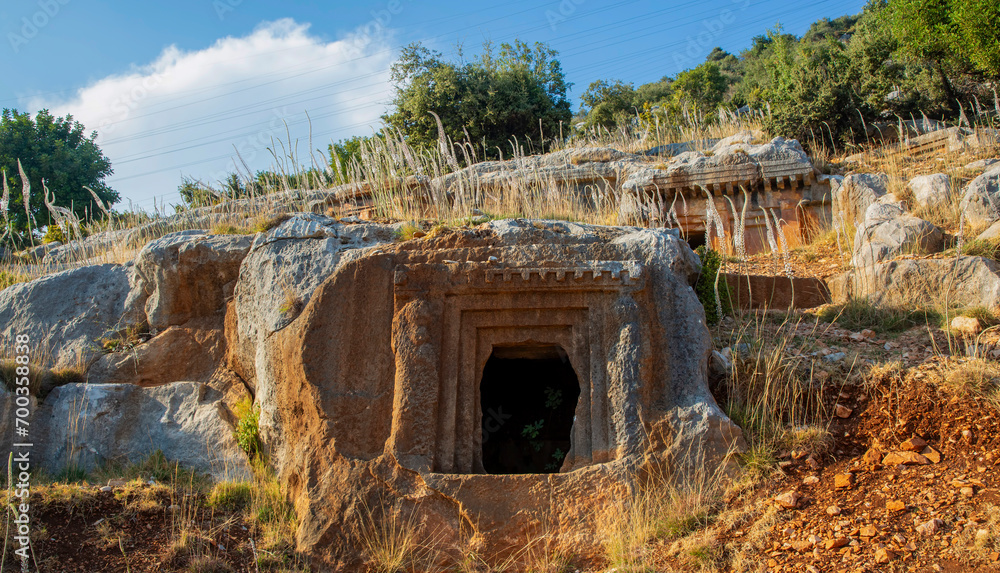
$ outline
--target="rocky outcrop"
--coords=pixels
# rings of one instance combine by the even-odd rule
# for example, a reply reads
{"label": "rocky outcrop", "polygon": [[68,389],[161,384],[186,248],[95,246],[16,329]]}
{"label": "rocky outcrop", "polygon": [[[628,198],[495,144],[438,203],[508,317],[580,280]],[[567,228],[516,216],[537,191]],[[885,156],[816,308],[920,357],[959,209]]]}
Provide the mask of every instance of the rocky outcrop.
{"label": "rocky outcrop", "polygon": [[916,205],[927,208],[940,207],[948,205],[951,200],[951,178],[947,175],[939,173],[937,174],[917,176],[911,179],[908,185],[913,194]]}
{"label": "rocky outcrop", "polygon": [[858,230],[855,238],[852,259],[852,265],[856,268],[862,268],[906,254],[926,254],[939,252],[944,247],[944,234],[942,230],[929,222],[904,213],[903,204],[877,202],[869,207],[866,213],[864,223]]}
{"label": "rocky outcrop", "polygon": [[855,173],[845,177],[838,188],[834,191],[833,201],[834,221],[838,224],[851,225],[860,228],[868,208],[888,192],[888,175],[882,174]]}
{"label": "rocky outcrop", "polygon": [[75,240],[52,249],[45,254],[43,261],[47,264],[61,264],[87,260],[124,244],[133,231],[132,229],[117,230],[98,232],[79,240]]}
{"label": "rocky outcrop", "polygon": [[78,268],[42,277],[33,281],[17,284],[0,291],[0,322],[5,340],[12,340],[18,335],[29,335],[33,361],[40,364],[75,368],[84,367],[102,352],[100,341],[142,321],[141,306],[133,305],[129,298],[131,265],[114,265],[110,264]]}
{"label": "rocky outcrop", "polygon": [[[507,220],[400,242],[398,225],[345,224],[321,215],[298,213],[257,236],[214,236],[198,230],[169,234],[143,247],[134,265],[87,267],[12,287],[1,294],[8,323],[52,344],[60,358],[109,335],[117,335],[118,351],[101,355],[86,372],[88,383],[57,386],[39,402],[32,422],[42,466],[55,474],[68,467],[89,469],[110,461],[138,461],[158,449],[169,459],[223,477],[246,471],[246,462],[233,437],[231,404],[253,392],[265,445],[299,516],[298,548],[315,556],[323,567],[348,570],[359,565],[366,520],[414,515],[438,541],[460,547],[472,523],[487,554],[512,550],[547,521],[561,533],[554,543],[594,550],[600,541],[588,516],[651,472],[681,478],[728,465],[730,453],[743,447],[741,432],[721,411],[708,389],[707,373],[711,342],[693,286],[701,263],[676,231],[578,225],[564,222]],[[534,445],[522,429],[540,420]],[[580,162],[604,157],[598,151],[573,156]],[[114,330],[86,325],[114,321]],[[499,375],[496,364],[517,372]]]}
{"label": "rocky outcrop", "polygon": [[103,384],[133,384],[146,387],[161,386],[172,382],[187,381],[208,381],[225,360],[225,341],[223,331],[213,321],[193,320],[182,326],[171,326],[148,341],[120,351],[106,354],[95,361],[87,371],[88,382]]}
{"label": "rocky outcrop", "polygon": [[36,416],[39,426],[44,429],[39,456],[42,467],[54,473],[68,467],[90,470],[106,462],[139,462],[157,449],[162,451],[166,458],[211,474],[220,479],[234,479],[248,476],[246,458],[236,443],[222,403],[222,395],[201,383],[181,382],[153,388],[144,388],[130,384],[71,384],[57,388],[45,399]]}
{"label": "rocky outcrop", "polygon": [[747,142],[746,133],[718,142],[710,154],[695,152],[686,152],[677,156],[663,168],[650,165],[637,166],[628,173],[621,185],[623,192],[634,195],[668,189],[690,187],[696,184],[705,188],[743,183],[749,188],[751,182],[758,182],[766,178],[812,175],[812,165],[798,141],[778,137],[766,144],[754,145]]}
{"label": "rocky outcrop", "polygon": [[977,175],[981,174],[994,165],[1000,163],[1000,158],[987,158],[974,161],[964,166],[964,169],[971,172],[975,172]]}
{"label": "rocky outcrop", "polygon": [[905,259],[879,263],[872,266],[842,274],[829,282],[834,303],[844,303],[851,297],[866,298],[874,303],[908,306],[912,308],[922,308],[938,304],[951,307],[985,307],[1000,310],[1000,267],[994,261],[980,257],[962,257],[942,259]]}
{"label": "rocky outcrop", "polygon": [[226,299],[232,295],[242,260],[249,250],[252,238],[248,236],[230,235],[209,235],[203,231],[191,230],[168,234],[146,245],[137,256],[135,267],[135,287],[130,298],[136,304],[143,303],[149,328],[155,333],[174,325],[182,325],[193,318],[217,315],[221,326],[224,313]]}
{"label": "rocky outcrop", "polygon": [[995,165],[969,183],[964,190],[960,206],[967,223],[975,227],[986,227],[1000,219],[1000,165]]}
{"label": "rocky outcrop", "polygon": [[993,241],[1000,240],[1000,221],[997,221],[984,231],[976,238],[979,240],[988,240]]}
{"label": "rocky outcrop", "polygon": [[[257,236],[242,263],[233,303],[227,319],[228,339],[234,350],[230,354],[230,366],[250,384],[256,384],[257,370],[268,370],[265,363],[258,364],[257,348],[269,336],[282,329],[295,319],[309,301],[317,287],[322,283],[342,264],[364,254],[368,249],[392,244],[396,239],[399,226],[371,224],[343,225],[328,217],[304,213],[295,215],[269,231]],[[256,387],[263,408],[272,408],[274,403],[271,399],[273,387]]]}
{"label": "rocky outcrop", "polygon": [[[505,220],[428,239],[391,243],[392,228],[376,225],[342,225],[319,216],[297,216],[256,240],[244,262],[226,330],[233,361],[253,369],[263,437],[300,516],[299,548],[319,557],[326,567],[349,569],[359,564],[358,543],[366,507],[387,518],[405,511],[455,544],[474,521],[489,552],[507,550],[544,518],[557,525],[562,543],[593,547],[597,540],[583,516],[627,486],[638,468],[656,466],[678,474],[718,464],[741,443],[740,432],[719,409],[708,390],[706,377],[710,343],[702,310],[691,287],[700,263],[674,232]],[[484,364],[499,347],[543,354],[559,347],[577,375],[580,397],[572,416],[571,441],[559,472],[518,475],[485,475],[484,424],[490,418],[478,395]],[[284,288],[266,277],[296,276],[297,271],[323,279],[315,288],[291,279],[292,296],[303,305],[289,313],[271,310],[285,298]]]}

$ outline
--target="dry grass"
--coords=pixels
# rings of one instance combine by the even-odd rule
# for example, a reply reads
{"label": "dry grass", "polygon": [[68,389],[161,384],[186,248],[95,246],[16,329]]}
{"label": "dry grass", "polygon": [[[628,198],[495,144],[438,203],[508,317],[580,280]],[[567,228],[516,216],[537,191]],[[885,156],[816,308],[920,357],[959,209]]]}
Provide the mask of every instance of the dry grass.
{"label": "dry grass", "polygon": [[953,544],[952,553],[965,564],[970,566],[987,565],[995,563],[991,555],[1000,551],[1000,507],[992,504],[986,504],[962,531],[956,534]]}
{"label": "dry grass", "polygon": [[909,305],[894,305],[873,303],[866,298],[851,298],[846,304],[826,306],[819,314],[820,321],[835,322],[846,329],[857,331],[869,329],[879,333],[898,333],[916,326],[936,325],[941,323],[942,315],[936,310],[929,308],[915,308]]}
{"label": "dry grass", "polygon": [[800,322],[791,322],[787,317],[775,328],[769,328],[762,315],[754,315],[753,319],[738,327],[731,346],[736,349],[732,362],[732,371],[723,390],[725,396],[722,402],[727,413],[744,431],[749,448],[742,456],[744,467],[752,473],[768,473],[774,465],[776,452],[785,449],[806,449],[817,454],[823,453],[831,442],[828,430],[829,417],[823,402],[823,384],[812,381],[818,358],[809,355],[806,340],[795,342]]}
{"label": "dry grass", "polygon": [[415,518],[415,510],[411,510],[407,516],[401,509],[390,508],[375,512],[365,504],[362,509],[363,536],[362,543],[371,569],[377,573],[395,573],[410,569],[424,557],[428,550],[420,541],[417,522]]}
{"label": "dry grass", "polygon": [[17,270],[0,270],[0,290],[3,290],[15,284],[29,281],[32,277],[24,273]]}
{"label": "dry grass", "polygon": [[973,395],[983,397],[1000,408],[1000,364],[993,360],[986,360],[978,358],[957,361],[949,367],[945,376],[944,383],[947,388],[956,394],[962,396]]}
{"label": "dry grass", "polygon": [[964,243],[962,254],[966,256],[978,256],[990,259],[996,261],[1000,261],[1000,239],[974,239]]}
{"label": "dry grass", "polygon": [[256,233],[251,228],[238,226],[231,224],[217,224],[211,228],[210,232],[214,235],[246,235]]}
{"label": "dry grass", "polygon": [[[641,571],[654,570],[662,556],[656,552],[656,542],[688,539],[690,535],[700,532],[710,524],[723,505],[725,486],[729,481],[723,473],[726,467],[723,463],[717,472],[711,474],[703,469],[690,476],[655,476],[637,487],[628,495],[617,498],[597,518],[595,525],[599,533],[609,567],[624,571]],[[697,560],[703,556],[692,546],[688,556]]]}

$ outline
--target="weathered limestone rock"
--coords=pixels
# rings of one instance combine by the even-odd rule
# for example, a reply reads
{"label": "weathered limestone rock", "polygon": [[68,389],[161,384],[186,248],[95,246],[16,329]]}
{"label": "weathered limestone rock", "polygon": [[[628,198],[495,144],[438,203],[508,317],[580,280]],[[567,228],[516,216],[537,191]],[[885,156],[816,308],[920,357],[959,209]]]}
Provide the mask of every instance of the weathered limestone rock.
{"label": "weathered limestone rock", "polygon": [[743,131],[728,137],[718,140],[712,148],[713,153],[725,153],[735,145],[748,145],[753,143],[754,136],[752,132],[748,130],[743,130]]}
{"label": "weathered limestone rock", "polygon": [[938,207],[947,205],[951,200],[951,178],[947,175],[940,173],[936,174],[917,176],[910,180],[909,187],[913,193],[917,205],[925,207]]}
{"label": "weathered limestone rock", "polygon": [[44,257],[44,263],[51,264],[69,263],[75,261],[82,261],[103,253],[123,243],[132,231],[132,229],[123,229],[121,230],[98,232],[79,240],[75,240],[48,251]]}
{"label": "weathered limestone rock", "polygon": [[[691,287],[699,269],[698,259],[674,232],[520,220],[489,223],[474,230],[390,244],[386,226],[343,226],[322,218],[302,218],[292,225],[318,224],[310,238],[257,243],[245,260],[231,314],[240,324],[227,326],[230,353],[254,369],[262,432],[274,462],[300,517],[298,548],[316,556],[324,567],[348,570],[360,564],[359,543],[368,509],[377,517],[412,515],[438,538],[459,548],[470,523],[475,523],[487,555],[521,545],[544,518],[560,536],[558,542],[580,548],[595,547],[598,539],[585,518],[629,486],[636,470],[661,468],[678,477],[716,467],[742,442],[739,430],[721,412],[707,388],[707,369],[711,345],[702,310]],[[556,449],[547,472],[492,471],[512,461],[494,443],[521,434],[521,409],[485,401],[514,398],[526,408],[544,408],[525,392],[506,397],[503,390],[550,367],[570,368],[572,384],[549,396],[552,408],[566,408],[566,449]],[[304,306],[291,317],[264,316],[255,332],[247,327],[260,301],[275,300],[277,291],[248,270],[264,268],[256,249],[284,249],[272,273],[291,272],[317,253],[327,277],[310,292],[303,287]],[[547,433],[557,416],[543,413],[539,447],[551,452],[556,442]],[[499,362],[525,369],[495,381],[487,371]]]}
{"label": "weathered limestone rock", "polygon": [[960,206],[964,214],[967,223],[975,227],[984,227],[990,225],[1000,219],[1000,165],[994,165],[984,173],[969,183],[964,190]]}
{"label": "weathered limestone rock", "polygon": [[[242,264],[231,310],[227,315],[227,337],[230,344],[241,349],[230,353],[230,367],[249,383],[255,384],[258,345],[267,337],[287,326],[309,301],[315,289],[331,275],[341,264],[365,253],[365,249],[393,244],[399,226],[370,224],[356,225],[342,225],[327,217],[310,214],[297,214],[273,229],[256,237]],[[273,408],[272,387],[256,388],[263,409]]]}
{"label": "weathered limestone rock", "polygon": [[753,145],[734,138],[724,146],[721,141],[711,155],[694,152],[681,153],[662,169],[651,166],[642,166],[632,170],[622,184],[622,191],[636,195],[655,191],[666,191],[688,187],[694,184],[709,189],[715,187],[743,183],[748,184],[762,179],[789,178],[793,180],[812,177],[813,168],[800,144],[795,140],[786,140],[780,137],[762,145]]}
{"label": "weathered limestone rock", "polygon": [[978,319],[974,317],[962,316],[957,316],[951,321],[950,326],[953,332],[969,337],[973,337],[979,334],[983,329],[982,325]]}
{"label": "weathered limestone rock", "polygon": [[892,259],[903,254],[927,254],[941,251],[944,244],[944,235],[941,229],[929,222],[910,215],[904,215],[901,205],[876,203],[868,208],[863,226],[859,228],[855,238],[852,265],[857,268],[868,267],[876,263]]}
{"label": "weathered limestone rock", "polygon": [[159,449],[167,458],[212,474],[218,478],[234,478],[248,473],[246,457],[235,442],[231,427],[224,418],[221,394],[200,383],[181,382],[154,388],[143,388],[129,384],[107,384],[101,385],[71,384],[54,389],[41,406],[36,416],[45,437],[38,454],[42,467],[54,474],[69,466],[89,470],[106,461],[139,461]]}
{"label": "weathered limestone rock", "polygon": [[100,353],[100,338],[142,321],[140,307],[134,306],[128,300],[131,265],[113,265],[109,264],[79,268],[42,277],[29,282],[16,284],[0,292],[0,323],[4,339],[13,340],[16,335],[22,334],[30,336],[33,361],[52,364],[58,368],[84,366]]}
{"label": "weathered limestone rock", "polygon": [[201,231],[193,230],[169,234],[146,245],[138,255],[135,267],[135,287],[129,298],[137,302],[143,300],[149,327],[155,333],[174,325],[181,325],[193,318],[218,314],[220,325],[224,312],[224,302],[233,293],[241,262],[250,248],[251,236],[209,235]]}
{"label": "weathered limestone rock", "polygon": [[24,258],[29,261],[42,261],[49,252],[61,247],[63,243],[59,241],[53,241],[51,242],[27,248],[21,253]]}
{"label": "weathered limestone rock", "polygon": [[148,341],[124,351],[106,354],[94,362],[87,372],[88,382],[104,384],[114,383],[133,384],[146,387],[161,386],[171,382],[188,381],[207,382],[220,365],[226,362],[224,331],[209,321],[194,321],[188,322],[185,326],[171,326]]}
{"label": "weathered limestone rock", "polygon": [[1000,239],[1000,221],[997,221],[984,231],[976,238],[979,240],[996,240]]}
{"label": "weathered limestone rock", "polygon": [[844,303],[851,297],[865,297],[876,303],[911,305],[918,308],[937,303],[972,307],[979,306],[995,309],[1000,308],[1000,267],[993,261],[980,257],[963,257],[943,259],[906,259],[877,263],[870,267],[845,273],[834,278],[829,283],[834,303]]}
{"label": "weathered limestone rock", "polygon": [[876,202],[879,198],[887,193],[889,180],[887,175],[883,173],[876,174],[856,173],[846,176],[839,188],[835,191],[833,200],[834,220],[842,224],[849,224],[860,227],[869,206]]}
{"label": "weathered limestone rock", "polygon": [[977,172],[980,174],[984,172],[992,166],[1000,162],[1000,158],[986,158],[988,159],[983,159],[972,162],[964,166],[964,169],[968,171]]}

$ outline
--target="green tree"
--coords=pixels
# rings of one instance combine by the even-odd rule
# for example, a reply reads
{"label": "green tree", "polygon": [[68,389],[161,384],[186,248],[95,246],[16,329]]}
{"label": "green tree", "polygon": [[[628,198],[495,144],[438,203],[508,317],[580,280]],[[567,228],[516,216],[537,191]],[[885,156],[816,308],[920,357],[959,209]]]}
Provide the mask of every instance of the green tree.
{"label": "green tree", "polygon": [[714,61],[702,63],[698,67],[679,73],[672,84],[674,101],[678,106],[696,111],[700,115],[704,115],[714,112],[722,102],[728,86],[728,82],[722,74],[719,64]]}
{"label": "green tree", "polygon": [[955,52],[972,64],[977,71],[994,80],[1000,79],[1000,0],[963,0],[952,2],[951,22],[953,31],[951,44]]}
{"label": "green tree", "polygon": [[809,142],[825,134],[839,144],[853,132],[863,135],[862,116],[870,117],[874,114],[854,87],[860,80],[858,69],[851,60],[843,43],[831,37],[814,43],[799,42],[776,29],[770,32],[771,37],[766,50],[748,64],[748,73],[738,91],[745,96],[750,105],[759,108],[770,107],[769,128],[775,133]]}
{"label": "green tree", "polygon": [[72,116],[54,117],[46,110],[39,111],[33,119],[29,113],[20,113],[16,110],[4,109],[0,118],[0,167],[4,170],[11,193],[8,211],[14,242],[25,242],[29,221],[23,203],[18,165],[20,161],[31,185],[29,209],[33,219],[30,226],[49,224],[50,216],[44,202],[43,181],[55,198],[54,204],[72,209],[78,217],[100,216],[102,212],[85,186],[93,190],[103,203],[109,207],[120,200],[120,195],[103,181],[112,174],[111,164],[96,144],[96,132],[86,136],[83,125],[73,120]]}
{"label": "green tree", "polygon": [[592,83],[581,96],[582,104],[587,110],[586,127],[599,126],[606,128],[611,128],[619,123],[622,119],[636,114],[637,94],[632,84],[615,80],[612,84],[603,80],[599,80]]}
{"label": "green tree", "polygon": [[638,108],[646,104],[654,105],[666,102],[672,97],[673,91],[672,86],[673,82],[673,78],[669,77],[663,77],[659,81],[653,82],[639,86],[636,90],[636,104]]}
{"label": "green tree", "polygon": [[360,161],[363,147],[369,139],[368,137],[359,136],[355,136],[338,142],[331,143],[328,148],[330,159],[329,164],[334,173],[335,180],[339,183],[343,184],[350,180],[352,164],[356,161]]}
{"label": "green tree", "polygon": [[415,44],[406,47],[393,67],[391,77],[396,89],[392,112],[382,117],[389,127],[399,130],[413,144],[430,147],[438,144],[438,127],[432,111],[440,118],[446,136],[453,141],[467,141],[482,146],[487,156],[496,157],[502,152],[509,155],[513,138],[517,138],[523,145],[526,138],[533,146],[541,146],[543,138],[555,137],[572,116],[566,95],[568,87],[556,52],[539,42],[532,46],[516,40],[514,44],[501,44],[499,52],[495,52],[490,44],[486,44],[480,57],[468,63],[460,64],[443,61],[440,54]]}
{"label": "green tree", "polygon": [[951,0],[891,0],[885,13],[894,36],[900,43],[898,52],[913,59],[926,62],[936,70],[944,90],[949,106],[956,106],[956,93],[948,73],[963,64],[951,47],[953,35],[951,28]]}
{"label": "green tree", "polygon": [[207,206],[216,204],[220,202],[221,198],[218,192],[209,186],[199,181],[189,177],[182,177],[182,182],[178,189],[179,194],[187,207],[194,208]]}

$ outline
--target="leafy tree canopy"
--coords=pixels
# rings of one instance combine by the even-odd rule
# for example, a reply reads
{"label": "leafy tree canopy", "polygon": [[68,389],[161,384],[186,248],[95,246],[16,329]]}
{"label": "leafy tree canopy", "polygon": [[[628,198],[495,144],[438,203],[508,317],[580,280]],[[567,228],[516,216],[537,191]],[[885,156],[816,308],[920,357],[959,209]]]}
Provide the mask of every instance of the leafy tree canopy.
{"label": "leafy tree canopy", "polygon": [[490,43],[485,44],[482,55],[467,64],[442,61],[441,54],[429,50],[418,43],[406,47],[393,67],[391,77],[396,89],[392,112],[382,117],[390,128],[400,131],[414,145],[435,146],[439,139],[437,121],[431,112],[439,116],[446,136],[453,141],[468,141],[483,147],[487,156],[510,155],[512,139],[516,137],[523,146],[526,138],[534,146],[541,146],[543,138],[557,136],[572,116],[567,94],[570,85],[566,83],[557,52],[538,42],[532,47],[521,41],[501,44],[498,53]]}
{"label": "leafy tree canopy", "polygon": [[96,132],[86,136],[83,125],[73,120],[72,116],[54,117],[46,110],[39,111],[33,119],[30,114],[4,108],[0,119],[0,166],[6,174],[6,182],[10,191],[8,213],[14,242],[24,241],[29,224],[21,193],[21,181],[18,171],[19,159],[30,183],[29,210],[32,216],[31,227],[44,226],[51,222],[49,213],[44,201],[43,182],[55,196],[54,205],[72,209],[81,219],[88,215],[99,218],[102,212],[85,186],[93,190],[107,207],[121,200],[119,194],[103,181],[112,174],[111,164],[96,144]]}
{"label": "leafy tree canopy", "polygon": [[631,83],[624,83],[617,80],[612,83],[603,80],[599,80],[592,83],[581,96],[582,105],[589,110],[586,121],[587,127],[598,126],[609,128],[622,120],[624,116],[635,115],[638,101],[637,93]]}
{"label": "leafy tree canopy", "polygon": [[719,64],[715,61],[708,61],[695,68],[679,73],[672,85],[675,102],[682,107],[691,109],[701,115],[712,113],[722,103],[728,84],[721,71]]}

